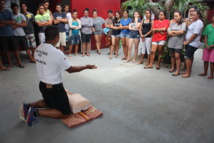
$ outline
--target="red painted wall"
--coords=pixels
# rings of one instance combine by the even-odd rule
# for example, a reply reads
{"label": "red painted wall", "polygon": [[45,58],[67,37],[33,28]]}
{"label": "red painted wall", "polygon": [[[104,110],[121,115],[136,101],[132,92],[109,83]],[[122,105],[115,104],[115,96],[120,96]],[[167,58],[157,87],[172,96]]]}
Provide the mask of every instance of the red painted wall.
{"label": "red painted wall", "polygon": [[[98,12],[98,16],[99,16],[105,19],[108,17],[108,13],[107,12],[108,10],[112,10],[115,14],[115,12],[120,10],[121,1],[119,0],[70,0],[70,10],[76,9],[78,13],[78,18],[81,18],[83,15],[85,8],[89,8],[89,16],[92,17],[92,11],[96,8]],[[92,50],[96,49],[95,40],[94,42],[94,38],[92,35]],[[105,45],[105,36],[103,36],[101,48],[106,48]]]}

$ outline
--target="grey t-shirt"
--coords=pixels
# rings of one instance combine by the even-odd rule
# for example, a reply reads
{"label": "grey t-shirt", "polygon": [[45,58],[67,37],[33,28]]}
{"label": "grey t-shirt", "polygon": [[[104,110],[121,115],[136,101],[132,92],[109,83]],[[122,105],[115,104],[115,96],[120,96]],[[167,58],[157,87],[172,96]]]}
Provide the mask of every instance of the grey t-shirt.
{"label": "grey t-shirt", "polygon": [[35,20],[35,18],[33,14],[29,12],[28,11],[26,15],[25,13],[24,15],[26,19],[27,25],[28,26],[24,27],[24,30],[26,35],[30,34],[34,34],[34,30],[33,23]]}
{"label": "grey t-shirt", "polygon": [[[182,49],[183,47],[184,37],[185,33],[177,36],[170,37],[168,41],[168,46],[169,48],[178,49]],[[184,21],[183,23],[179,25],[176,23],[171,23],[168,29],[168,32],[173,31],[182,31],[180,30],[186,31],[186,24]]]}
{"label": "grey t-shirt", "polygon": [[[15,21],[15,23],[21,23],[22,21],[26,21],[26,19],[24,15],[20,13],[16,14],[18,15],[13,15],[13,17]],[[23,27],[18,27],[20,28],[13,29],[15,37],[16,36],[25,36],[26,35],[24,31]]]}
{"label": "grey t-shirt", "polygon": [[91,27],[93,27],[93,22],[92,18],[88,17],[83,17],[80,19],[82,27],[81,32],[84,34],[92,34],[92,31]]}
{"label": "grey t-shirt", "polygon": [[103,29],[102,26],[105,22],[105,20],[103,18],[99,17],[98,16],[95,20],[93,17],[93,27],[95,30],[95,32],[93,33],[98,34],[102,34],[103,33]]}

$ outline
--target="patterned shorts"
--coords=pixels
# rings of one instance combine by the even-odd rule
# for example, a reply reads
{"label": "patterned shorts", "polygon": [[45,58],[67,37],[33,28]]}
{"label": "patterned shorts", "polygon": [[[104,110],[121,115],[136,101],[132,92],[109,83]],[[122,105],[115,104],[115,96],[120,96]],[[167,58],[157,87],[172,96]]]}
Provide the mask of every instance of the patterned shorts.
{"label": "patterned shorts", "polygon": [[28,47],[31,48],[36,48],[37,47],[36,43],[35,36],[34,34],[29,34],[25,36],[27,37],[26,38],[28,43]]}

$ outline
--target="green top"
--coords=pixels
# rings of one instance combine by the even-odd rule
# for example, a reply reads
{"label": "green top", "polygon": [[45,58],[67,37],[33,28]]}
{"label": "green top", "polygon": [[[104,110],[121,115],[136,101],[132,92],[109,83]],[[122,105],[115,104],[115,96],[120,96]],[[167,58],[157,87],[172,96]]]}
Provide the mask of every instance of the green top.
{"label": "green top", "polygon": [[[46,13],[42,15],[41,14],[37,14],[35,17],[35,21],[37,22],[37,21],[41,22],[45,22],[49,20],[51,20],[50,16]],[[46,28],[46,26],[42,26],[44,27],[39,27],[39,32],[44,33],[44,32]]]}
{"label": "green top", "polygon": [[[79,34],[79,30],[73,29],[72,30],[72,35],[76,35]],[[78,22],[76,21],[75,23],[73,20],[72,25],[75,26],[79,26]]]}
{"label": "green top", "polygon": [[[214,28],[212,24],[208,24],[210,25],[207,25],[203,33],[203,35],[206,35],[207,37],[207,42],[208,46],[210,46],[214,45]],[[212,49],[214,49],[213,47]]]}

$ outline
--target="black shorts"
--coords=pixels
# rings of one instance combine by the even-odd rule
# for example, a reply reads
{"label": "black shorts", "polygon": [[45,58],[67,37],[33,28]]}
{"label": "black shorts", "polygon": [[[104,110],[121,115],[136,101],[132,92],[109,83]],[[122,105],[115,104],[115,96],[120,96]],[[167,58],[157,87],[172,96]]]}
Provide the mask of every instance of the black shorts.
{"label": "black shorts", "polygon": [[50,108],[56,109],[60,111],[65,115],[68,115],[72,113],[71,111],[69,102],[67,94],[64,88],[62,82],[61,84],[53,85],[52,88],[46,88],[46,84],[42,82],[40,82],[39,87],[45,102],[48,106]]}
{"label": "black shorts", "polygon": [[27,50],[28,48],[28,44],[26,36],[15,36],[16,44],[14,48],[14,50],[18,50],[21,45],[21,47],[22,50]]}
{"label": "black shorts", "polygon": [[84,43],[89,43],[91,38],[91,34],[87,34],[81,33],[82,41]]}
{"label": "black shorts", "polygon": [[197,49],[197,48],[190,45],[186,45],[186,51],[185,58],[189,59],[193,58],[194,54]]}
{"label": "black shorts", "polygon": [[15,36],[11,36],[7,37],[0,37],[0,49],[6,51],[10,50],[14,50],[14,49],[16,46],[16,41]]}
{"label": "black shorts", "polygon": [[177,53],[182,54],[182,49],[179,49],[169,48],[170,50],[171,55],[172,54]]}

